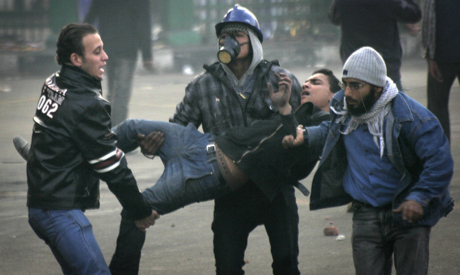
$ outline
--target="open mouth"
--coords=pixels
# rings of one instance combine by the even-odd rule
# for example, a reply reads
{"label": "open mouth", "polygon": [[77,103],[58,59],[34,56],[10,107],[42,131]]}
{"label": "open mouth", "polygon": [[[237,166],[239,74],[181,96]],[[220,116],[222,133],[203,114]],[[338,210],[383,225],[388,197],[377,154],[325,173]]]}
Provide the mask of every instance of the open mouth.
{"label": "open mouth", "polygon": [[310,92],[306,91],[302,91],[301,95],[304,96],[309,96],[310,94]]}

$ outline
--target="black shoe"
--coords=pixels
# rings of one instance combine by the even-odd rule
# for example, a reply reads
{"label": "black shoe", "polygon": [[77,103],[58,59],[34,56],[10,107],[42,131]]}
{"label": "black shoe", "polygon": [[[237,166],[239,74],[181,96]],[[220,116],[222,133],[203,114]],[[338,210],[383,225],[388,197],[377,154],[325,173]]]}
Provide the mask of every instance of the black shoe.
{"label": "black shoe", "polygon": [[19,136],[15,136],[13,139],[13,141],[15,148],[22,158],[27,161],[30,149],[30,143],[28,142],[23,138]]}

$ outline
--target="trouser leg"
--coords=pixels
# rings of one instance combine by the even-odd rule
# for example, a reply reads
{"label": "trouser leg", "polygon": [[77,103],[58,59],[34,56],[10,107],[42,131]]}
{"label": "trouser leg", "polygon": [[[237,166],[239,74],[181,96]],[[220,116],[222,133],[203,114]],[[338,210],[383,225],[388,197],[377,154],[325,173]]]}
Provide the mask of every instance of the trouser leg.
{"label": "trouser leg", "polygon": [[216,275],[240,275],[244,274],[243,267],[245,263],[244,256],[247,244],[249,234],[255,227],[255,225],[250,224],[242,217],[243,213],[236,211],[232,213],[228,211],[223,212],[219,211],[214,213],[214,219],[212,224],[212,228],[214,235],[213,241],[216,271]]}
{"label": "trouser leg", "polygon": [[135,226],[134,221],[126,217],[126,212],[123,210],[121,214],[121,220],[118,238],[117,237],[116,249],[111,261],[109,268],[113,275],[137,275],[139,271],[139,267],[141,256],[141,251],[145,241],[146,234],[142,232]]}
{"label": "trouser leg", "polygon": [[290,190],[286,190],[284,193],[279,193],[277,197],[270,203],[267,210],[264,224],[270,241],[271,251],[273,262],[272,266],[274,275],[296,275],[300,274],[298,267],[298,256],[299,252],[298,239],[298,227],[299,219],[297,206],[295,200],[294,189]]}
{"label": "trouser leg", "polygon": [[128,115],[129,104],[132,92],[132,81],[136,63],[136,58],[131,58],[117,57],[113,56],[107,67],[109,82],[109,89],[107,99],[111,103],[112,109],[111,115],[112,119],[112,125],[117,125],[126,119]]}
{"label": "trouser leg", "polygon": [[450,64],[438,63],[438,68],[440,69],[443,79],[442,83],[433,78],[429,72],[427,78],[427,106],[430,111],[437,117],[440,122],[447,137],[450,142],[450,132],[449,103],[450,90],[456,77],[459,78],[460,76],[460,64]]}
{"label": "trouser leg", "polygon": [[259,225],[264,224],[269,237],[273,259],[272,265],[274,274],[300,274],[298,267],[298,221],[297,207],[295,203],[294,190],[290,190],[288,195],[280,193],[272,202],[262,193],[254,183],[250,182],[245,185],[236,191],[215,200],[214,218],[212,228],[214,235],[214,252],[216,263],[216,274],[244,274],[243,268],[244,264],[244,255],[248,239],[250,232]]}
{"label": "trouser leg", "polygon": [[431,228],[429,227],[414,227],[412,228],[401,228],[396,230],[392,238],[395,239],[394,250],[394,254],[396,273],[399,274],[424,275],[428,274],[429,258],[429,244]]}
{"label": "trouser leg", "polygon": [[212,230],[214,234],[213,240],[216,272],[217,275],[239,275],[244,274],[243,267],[245,264],[244,257],[249,235],[258,225],[262,224],[261,210],[266,202],[266,200],[254,183],[249,182],[236,191],[224,196],[220,197],[215,200],[214,215],[212,226]]}
{"label": "trouser leg", "polygon": [[95,274],[99,275],[104,274],[110,274],[105,260],[93,233],[91,224],[81,210],[48,210],[29,208],[29,223],[36,234],[49,246],[60,265],[64,274],[71,274],[75,275],[80,274]]}
{"label": "trouser leg", "polygon": [[[386,234],[387,226],[392,223],[391,216],[391,212],[386,211],[380,211],[370,207],[358,207],[358,209],[354,203],[352,243],[354,266],[355,264],[356,275],[366,275],[370,274],[383,275],[391,275],[392,263],[393,243],[386,238]],[[391,207],[388,209],[391,211]]]}

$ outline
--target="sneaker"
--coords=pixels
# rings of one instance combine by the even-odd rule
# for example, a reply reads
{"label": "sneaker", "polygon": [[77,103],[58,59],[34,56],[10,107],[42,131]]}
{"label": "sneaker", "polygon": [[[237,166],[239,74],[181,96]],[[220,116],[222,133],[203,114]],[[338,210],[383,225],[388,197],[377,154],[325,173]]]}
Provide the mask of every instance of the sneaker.
{"label": "sneaker", "polygon": [[13,139],[13,141],[15,148],[22,158],[27,161],[28,160],[28,156],[30,149],[30,143],[28,142],[23,138],[19,136],[15,136]]}

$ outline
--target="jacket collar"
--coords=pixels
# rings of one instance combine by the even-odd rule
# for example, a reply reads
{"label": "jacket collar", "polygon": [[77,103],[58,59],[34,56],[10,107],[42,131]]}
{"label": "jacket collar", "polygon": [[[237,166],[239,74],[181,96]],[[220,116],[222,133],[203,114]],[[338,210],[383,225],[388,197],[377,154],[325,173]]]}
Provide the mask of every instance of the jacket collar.
{"label": "jacket collar", "polygon": [[412,121],[414,120],[413,113],[411,107],[409,106],[408,99],[409,97],[405,94],[400,92],[393,100],[393,104],[392,109],[394,117],[396,122]]}
{"label": "jacket collar", "polygon": [[66,88],[73,88],[76,92],[80,90],[92,90],[97,93],[102,94],[101,81],[91,76],[87,73],[78,67],[65,64],[61,68],[61,70],[57,73],[57,77],[58,87],[62,85]]}
{"label": "jacket collar", "polygon": [[64,64],[61,68],[59,75],[68,78],[72,79],[72,80],[81,82],[83,84],[96,87],[101,88],[101,80],[99,80],[91,76],[80,68],[75,66]]}

